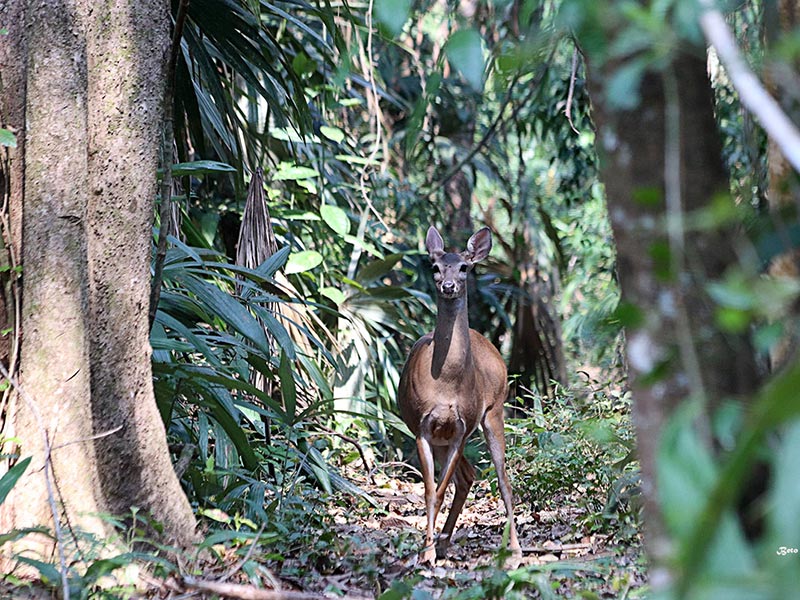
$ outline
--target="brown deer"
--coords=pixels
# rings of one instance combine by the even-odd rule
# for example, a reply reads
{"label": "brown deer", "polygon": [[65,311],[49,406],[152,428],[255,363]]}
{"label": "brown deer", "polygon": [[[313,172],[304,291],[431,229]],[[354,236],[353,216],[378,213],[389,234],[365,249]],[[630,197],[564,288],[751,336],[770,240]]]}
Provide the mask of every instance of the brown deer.
{"label": "brown deer", "polygon": [[[442,237],[433,226],[427,231],[426,246],[431,261],[437,296],[437,319],[434,331],[420,338],[412,348],[400,378],[398,396],[401,417],[415,436],[425,488],[427,523],[423,562],[433,563],[434,558],[444,558],[457,520],[475,477],[474,468],[462,454],[467,440],[480,422],[497,473],[500,492],[506,509],[510,533],[509,545],[515,557],[522,555],[514,522],[512,491],[505,468],[504,407],[508,389],[506,367],[498,350],[482,335],[469,328],[467,305],[467,275],[475,263],[487,257],[492,246],[491,231],[484,227],[471,236],[463,253],[445,252]],[[434,548],[435,522],[451,478],[455,484],[455,495],[445,524]],[[434,475],[434,459],[442,466],[438,487]]]}

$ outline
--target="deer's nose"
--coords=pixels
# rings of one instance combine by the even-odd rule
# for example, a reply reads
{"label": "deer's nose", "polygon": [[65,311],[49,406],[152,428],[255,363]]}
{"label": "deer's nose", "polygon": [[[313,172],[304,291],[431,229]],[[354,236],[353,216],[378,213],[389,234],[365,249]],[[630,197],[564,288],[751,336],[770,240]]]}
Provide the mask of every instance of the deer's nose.
{"label": "deer's nose", "polygon": [[456,290],[456,286],[455,282],[451,281],[444,281],[441,285],[442,292],[446,294],[453,294]]}

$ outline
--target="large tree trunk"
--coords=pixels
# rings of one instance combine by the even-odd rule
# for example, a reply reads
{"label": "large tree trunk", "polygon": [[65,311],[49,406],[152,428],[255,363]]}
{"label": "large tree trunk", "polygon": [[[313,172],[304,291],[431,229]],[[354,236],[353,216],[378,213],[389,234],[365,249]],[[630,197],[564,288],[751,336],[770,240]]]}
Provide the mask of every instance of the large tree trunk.
{"label": "large tree trunk", "polygon": [[[703,292],[703,283],[718,276],[735,260],[731,240],[733,233],[682,233],[684,250],[670,242],[664,224],[668,217],[666,176],[679,175],[680,212],[692,211],[708,205],[716,193],[728,193],[728,179],[721,161],[720,145],[713,113],[713,100],[701,48],[694,55],[680,54],[666,73],[646,72],[640,86],[641,100],[636,110],[616,110],[602,99],[601,79],[594,80],[593,105],[601,164],[617,251],[622,300],[639,309],[642,321],[628,329],[627,352],[634,398],[633,411],[641,469],[648,551],[657,566],[668,554],[670,543],[664,527],[656,490],[656,458],[661,432],[677,406],[691,395],[703,392],[708,407],[723,398],[751,393],[759,382],[752,350],[745,337],[723,336],[713,326],[713,308]],[[672,131],[678,160],[667,172],[669,109],[678,109],[678,131]],[[672,77],[673,99],[665,91],[665,77]],[[606,65],[605,81],[615,65]]]}
{"label": "large tree trunk", "polygon": [[[110,525],[93,514],[106,513],[124,515],[135,505],[163,524],[167,539],[184,545],[193,541],[195,523],[191,509],[171,467],[164,428],[153,398],[147,321],[151,228],[168,40],[167,5],[159,0],[98,4],[86,1],[44,0],[27,6],[27,63],[18,64],[27,83],[23,212],[23,333],[20,382],[32,404],[17,396],[9,412],[6,429],[20,438],[20,455],[35,458],[1,509],[0,523],[17,527],[52,523],[45,486],[43,427],[53,448],[52,465],[60,516],[72,526],[105,535]],[[50,538],[25,539],[26,547],[48,555],[53,544]]]}
{"label": "large tree trunk", "polygon": [[90,11],[87,36],[88,80],[88,169],[90,193],[86,217],[89,292],[91,391],[94,434],[122,426],[120,433],[99,439],[96,443],[104,504],[115,515],[135,505],[151,512],[180,543],[190,542],[194,534],[194,515],[172,469],[163,424],[155,402],[152,381],[148,316],[150,277],[151,232],[164,98],[166,67],[169,52],[168,3],[158,0],[137,0],[99,4],[87,0]]}

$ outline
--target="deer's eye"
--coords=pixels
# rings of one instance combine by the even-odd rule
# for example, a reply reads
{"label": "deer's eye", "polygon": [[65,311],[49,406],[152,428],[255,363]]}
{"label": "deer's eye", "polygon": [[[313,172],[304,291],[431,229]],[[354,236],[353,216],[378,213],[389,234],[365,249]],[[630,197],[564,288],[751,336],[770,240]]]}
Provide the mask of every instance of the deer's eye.
{"label": "deer's eye", "polygon": [[466,264],[461,264],[460,267],[460,272],[465,273],[466,273],[468,269],[468,265]]}
{"label": "deer's eye", "polygon": [[440,273],[440,269],[438,265],[435,264],[432,266],[432,270],[434,274],[436,274]]}

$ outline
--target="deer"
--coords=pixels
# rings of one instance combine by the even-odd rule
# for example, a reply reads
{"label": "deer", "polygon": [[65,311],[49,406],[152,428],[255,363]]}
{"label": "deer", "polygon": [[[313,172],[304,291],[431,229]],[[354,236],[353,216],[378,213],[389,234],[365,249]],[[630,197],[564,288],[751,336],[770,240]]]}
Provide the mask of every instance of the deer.
{"label": "deer", "polygon": [[[512,491],[505,465],[504,406],[508,391],[507,370],[501,355],[494,345],[482,335],[469,327],[467,305],[467,276],[474,265],[488,256],[492,246],[492,235],[487,226],[470,236],[464,252],[445,252],[443,238],[432,225],[426,235],[426,248],[430,259],[437,296],[437,316],[434,331],[423,336],[413,346],[402,371],[398,386],[397,401],[401,417],[415,437],[424,485],[427,522],[422,562],[433,565],[436,558],[445,558],[456,523],[475,479],[475,470],[463,455],[467,440],[480,423],[497,475],[500,493],[505,506],[509,531],[509,548],[515,558],[522,555],[514,520]],[[434,528],[444,499],[445,491],[452,479],[455,485],[455,494],[445,523],[434,547]],[[434,473],[436,461],[440,466],[440,478],[437,486]]]}

